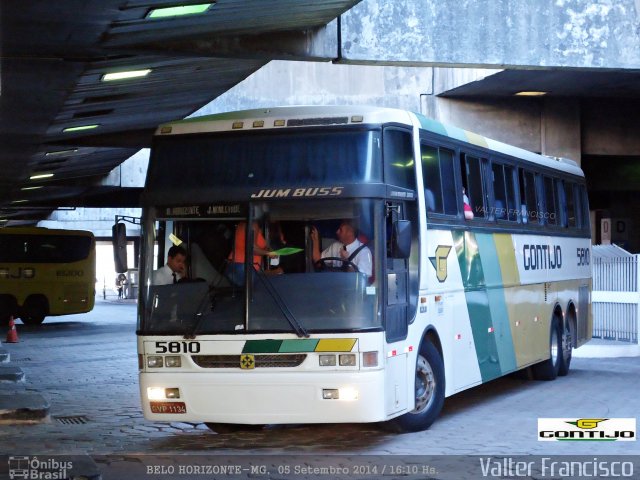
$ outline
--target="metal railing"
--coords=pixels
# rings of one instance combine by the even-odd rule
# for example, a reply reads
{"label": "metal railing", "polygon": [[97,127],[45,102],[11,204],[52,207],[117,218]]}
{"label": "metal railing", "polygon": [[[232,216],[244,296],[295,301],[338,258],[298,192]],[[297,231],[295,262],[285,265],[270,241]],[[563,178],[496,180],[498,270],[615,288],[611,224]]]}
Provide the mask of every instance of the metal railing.
{"label": "metal railing", "polygon": [[593,247],[593,260],[592,264],[593,282],[592,300],[593,322],[593,337],[637,344],[640,327],[640,270],[638,266],[640,255],[631,254],[614,245],[601,245]]}

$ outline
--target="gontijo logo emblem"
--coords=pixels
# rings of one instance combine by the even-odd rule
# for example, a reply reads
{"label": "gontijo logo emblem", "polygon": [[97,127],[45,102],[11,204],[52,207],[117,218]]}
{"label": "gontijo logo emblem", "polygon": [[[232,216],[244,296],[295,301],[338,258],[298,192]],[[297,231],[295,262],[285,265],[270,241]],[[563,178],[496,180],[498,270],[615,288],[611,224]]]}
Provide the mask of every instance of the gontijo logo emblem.
{"label": "gontijo logo emblem", "polygon": [[582,418],[578,419],[558,418],[538,418],[538,441],[636,441],[636,418]]}

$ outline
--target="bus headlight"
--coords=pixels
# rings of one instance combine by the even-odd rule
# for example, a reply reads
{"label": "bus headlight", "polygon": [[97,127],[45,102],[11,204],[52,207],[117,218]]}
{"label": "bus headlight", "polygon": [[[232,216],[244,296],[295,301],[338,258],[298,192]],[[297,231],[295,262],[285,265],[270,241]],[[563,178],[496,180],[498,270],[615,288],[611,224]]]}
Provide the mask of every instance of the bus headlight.
{"label": "bus headlight", "polygon": [[323,389],[322,392],[323,399],[331,400],[335,399],[335,400],[339,399],[339,390],[337,389]]}
{"label": "bus headlight", "polygon": [[161,356],[148,356],[147,359],[147,367],[150,368],[158,368],[163,367],[163,357]]}
{"label": "bus headlight", "polygon": [[341,400],[346,401],[354,401],[358,399],[358,392],[359,391],[354,388],[350,387],[339,388],[339,395]]}
{"label": "bus headlight", "polygon": [[176,399],[180,398],[180,393],[178,388],[166,388],[165,391],[165,397],[168,399]]}
{"label": "bus headlight", "polygon": [[161,387],[148,387],[147,390],[147,396],[149,400],[164,400],[165,398],[165,388]]}
{"label": "bus headlight", "polygon": [[326,400],[333,400],[354,401],[358,399],[358,390],[352,387],[345,387],[338,389],[322,389],[322,398]]}
{"label": "bus headlight", "polygon": [[324,366],[336,366],[336,356],[334,355],[319,355],[319,364],[321,367]]}
{"label": "bus headlight", "polygon": [[181,367],[181,357],[179,356],[167,356],[164,358],[165,366],[168,367]]}
{"label": "bus headlight", "polygon": [[339,355],[339,362],[340,366],[355,366],[356,364],[356,355],[354,354],[343,354]]}

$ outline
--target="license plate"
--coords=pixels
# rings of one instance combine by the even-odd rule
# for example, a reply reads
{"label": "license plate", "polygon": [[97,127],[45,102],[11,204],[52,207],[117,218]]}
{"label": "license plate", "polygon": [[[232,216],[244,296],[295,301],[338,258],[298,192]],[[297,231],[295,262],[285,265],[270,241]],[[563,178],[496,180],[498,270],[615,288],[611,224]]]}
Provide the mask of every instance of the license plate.
{"label": "license plate", "polygon": [[164,414],[187,414],[185,402],[150,402],[151,413]]}

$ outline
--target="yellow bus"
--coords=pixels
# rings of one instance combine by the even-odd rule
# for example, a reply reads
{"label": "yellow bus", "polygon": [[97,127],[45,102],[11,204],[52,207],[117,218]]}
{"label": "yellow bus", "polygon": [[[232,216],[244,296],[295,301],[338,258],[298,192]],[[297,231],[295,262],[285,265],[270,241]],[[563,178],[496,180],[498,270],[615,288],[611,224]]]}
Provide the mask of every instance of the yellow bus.
{"label": "yellow bus", "polygon": [[7,323],[9,316],[20,317],[23,323],[34,325],[41,324],[47,316],[83,313],[91,311],[94,305],[96,259],[94,235],[88,231],[51,229],[35,227],[0,228],[0,321]]}

